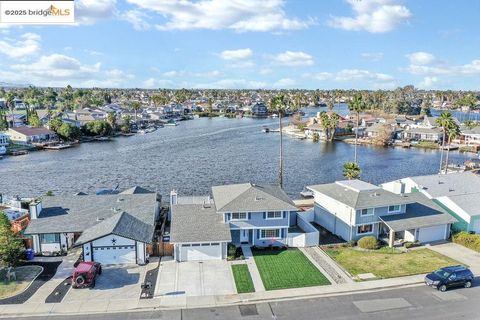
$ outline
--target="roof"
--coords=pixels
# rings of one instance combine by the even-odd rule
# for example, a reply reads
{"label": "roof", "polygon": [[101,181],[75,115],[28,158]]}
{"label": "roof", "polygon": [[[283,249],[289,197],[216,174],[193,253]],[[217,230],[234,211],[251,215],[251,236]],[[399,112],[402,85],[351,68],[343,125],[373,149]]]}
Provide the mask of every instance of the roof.
{"label": "roof", "polygon": [[429,195],[434,198],[445,196],[451,196],[475,193],[480,193],[480,177],[469,171],[464,172],[454,173],[449,174],[418,176],[409,178],[417,184],[421,190],[425,192]]}
{"label": "roof", "polygon": [[467,135],[479,135],[480,133],[480,126],[477,126],[471,129],[465,130],[462,133],[462,134]]}
{"label": "roof", "polygon": [[134,187],[127,189],[120,193],[121,194],[149,194],[154,193],[154,192],[139,186],[134,186]]}
{"label": "roof", "polygon": [[448,198],[469,215],[472,216],[480,216],[480,190],[477,189],[477,192],[473,193],[457,195],[449,196]]}
{"label": "roof", "polygon": [[42,135],[47,134],[54,135],[56,134],[52,131],[46,128],[40,127],[39,128],[33,127],[29,127],[23,126],[25,127],[18,127],[10,128],[8,129],[17,132],[26,136]]}
{"label": "roof", "polygon": [[414,128],[410,128],[404,131],[407,131],[405,132],[423,133],[440,134],[442,133],[442,130],[439,128],[431,128],[421,127],[418,127]]}
{"label": "roof", "polygon": [[405,214],[396,214],[379,217],[387,226],[395,231],[400,231],[417,228],[449,224],[457,222],[455,218],[449,214],[442,208],[429,199],[424,195],[420,193],[411,193],[404,196],[415,202],[413,203],[407,204]]}
{"label": "roof", "polygon": [[[116,221],[120,224],[116,230],[121,233],[122,228],[131,228],[137,232],[141,232],[146,229],[145,234],[136,235],[133,239],[151,239],[153,236],[153,230],[157,209],[157,196],[155,192],[150,194],[123,194],[68,196],[60,196],[44,197],[42,201],[42,210],[38,218],[31,220],[25,232],[27,234],[57,233],[74,232],[84,232],[86,237],[90,234],[98,235],[103,234],[114,228],[115,217],[118,219],[122,218],[122,221]],[[134,221],[128,217],[121,217],[122,213],[126,213],[138,220],[145,225],[152,226],[151,230],[145,226],[140,229],[138,221]],[[88,231],[89,227],[94,230]]]}
{"label": "roof", "polygon": [[247,183],[242,184],[237,184],[212,187],[212,192],[216,208],[218,212],[232,212],[255,211],[275,210],[294,211],[298,210],[295,206],[293,202],[283,190],[279,186],[273,185],[263,185]]}
{"label": "roof", "polygon": [[224,242],[222,241],[231,242],[231,237],[229,225],[223,222],[223,215],[216,212],[214,205],[206,206],[202,204],[184,204],[180,205],[172,205],[171,212],[170,241],[173,243],[198,242]]}
{"label": "roof", "polygon": [[408,198],[391,192],[371,184],[358,180],[352,180],[348,181],[338,181],[334,183],[309,186],[306,187],[314,192],[318,192],[327,196],[355,209],[359,209],[379,207],[383,207],[391,205],[398,205],[410,203],[413,201]]}

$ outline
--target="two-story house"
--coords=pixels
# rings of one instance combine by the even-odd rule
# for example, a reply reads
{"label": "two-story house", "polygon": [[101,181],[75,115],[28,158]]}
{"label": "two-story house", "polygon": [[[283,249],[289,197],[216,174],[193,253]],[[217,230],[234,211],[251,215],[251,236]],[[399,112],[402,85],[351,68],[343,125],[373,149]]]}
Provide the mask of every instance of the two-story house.
{"label": "two-story house", "polygon": [[369,183],[358,180],[348,180],[327,184],[309,186],[308,189],[314,192],[314,221],[332,233],[348,241],[355,241],[365,236],[372,235],[387,242],[391,247],[396,241],[429,242],[447,239],[450,234],[450,225],[456,220],[445,212],[428,198],[420,194],[396,194]]}
{"label": "two-story house", "polygon": [[286,246],[289,227],[296,224],[297,209],[289,197],[279,186],[246,183],[211,187],[213,199],[204,196],[203,203],[186,203],[175,194],[171,195],[171,241],[174,245],[174,258],[178,261],[225,259],[229,242],[239,246],[244,244],[254,246]]}

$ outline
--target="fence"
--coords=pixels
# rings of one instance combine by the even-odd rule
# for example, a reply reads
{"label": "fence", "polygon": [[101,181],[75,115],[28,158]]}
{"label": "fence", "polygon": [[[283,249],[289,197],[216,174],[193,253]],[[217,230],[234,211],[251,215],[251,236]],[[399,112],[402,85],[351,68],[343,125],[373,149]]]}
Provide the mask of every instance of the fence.
{"label": "fence", "polygon": [[146,247],[147,253],[151,256],[173,256],[174,245],[167,242],[163,242],[159,243],[155,243],[150,245],[147,245],[147,249]]}

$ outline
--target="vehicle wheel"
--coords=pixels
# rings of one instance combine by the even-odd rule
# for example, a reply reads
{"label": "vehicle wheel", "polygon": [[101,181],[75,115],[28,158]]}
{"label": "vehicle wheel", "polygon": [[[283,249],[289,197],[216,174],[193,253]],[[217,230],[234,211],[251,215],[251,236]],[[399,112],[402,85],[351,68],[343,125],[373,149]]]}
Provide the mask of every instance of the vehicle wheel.
{"label": "vehicle wheel", "polygon": [[93,288],[94,288],[96,283],[95,279],[93,279],[91,284],[90,287]]}
{"label": "vehicle wheel", "polygon": [[471,281],[467,281],[464,285],[465,288],[470,288],[472,286],[472,282]]}
{"label": "vehicle wheel", "polygon": [[102,273],[102,267],[99,267],[98,271],[98,275],[101,275]]}
{"label": "vehicle wheel", "polygon": [[447,289],[448,288],[444,285],[441,285],[439,288],[439,289],[441,292],[445,292]]}
{"label": "vehicle wheel", "polygon": [[85,278],[84,277],[80,275],[80,276],[77,277],[75,281],[75,283],[77,287],[82,287],[80,286],[84,285],[85,281]]}

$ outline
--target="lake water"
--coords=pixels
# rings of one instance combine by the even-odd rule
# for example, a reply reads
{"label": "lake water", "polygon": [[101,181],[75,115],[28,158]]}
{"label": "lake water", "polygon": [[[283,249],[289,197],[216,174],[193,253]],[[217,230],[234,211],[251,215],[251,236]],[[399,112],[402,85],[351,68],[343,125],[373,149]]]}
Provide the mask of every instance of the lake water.
{"label": "lake water", "polygon": [[[100,143],[85,143],[73,148],[60,151],[49,151],[33,152],[25,156],[7,157],[0,161],[0,193],[11,195],[36,196],[44,194],[50,190],[55,194],[72,194],[81,191],[93,194],[97,188],[118,186],[122,189],[138,185],[157,191],[166,197],[173,187],[182,195],[199,195],[208,193],[212,185],[247,182],[266,183],[277,183],[279,133],[262,133],[262,126],[277,126],[278,119],[248,119],[204,118],[181,122],[179,126],[162,128],[150,134],[116,139],[112,142]],[[297,198],[305,185],[328,183],[342,178],[342,164],[353,159],[354,146],[342,142],[330,143],[295,139],[285,136],[284,143],[284,188],[290,196]],[[362,172],[362,179],[376,184],[407,176],[438,173],[440,151],[419,149],[385,148],[370,146],[358,146],[359,162]],[[451,152],[452,163],[462,163],[472,155]],[[345,114],[346,106],[340,106],[339,112]],[[314,114],[319,109],[308,109],[308,114]]]}

